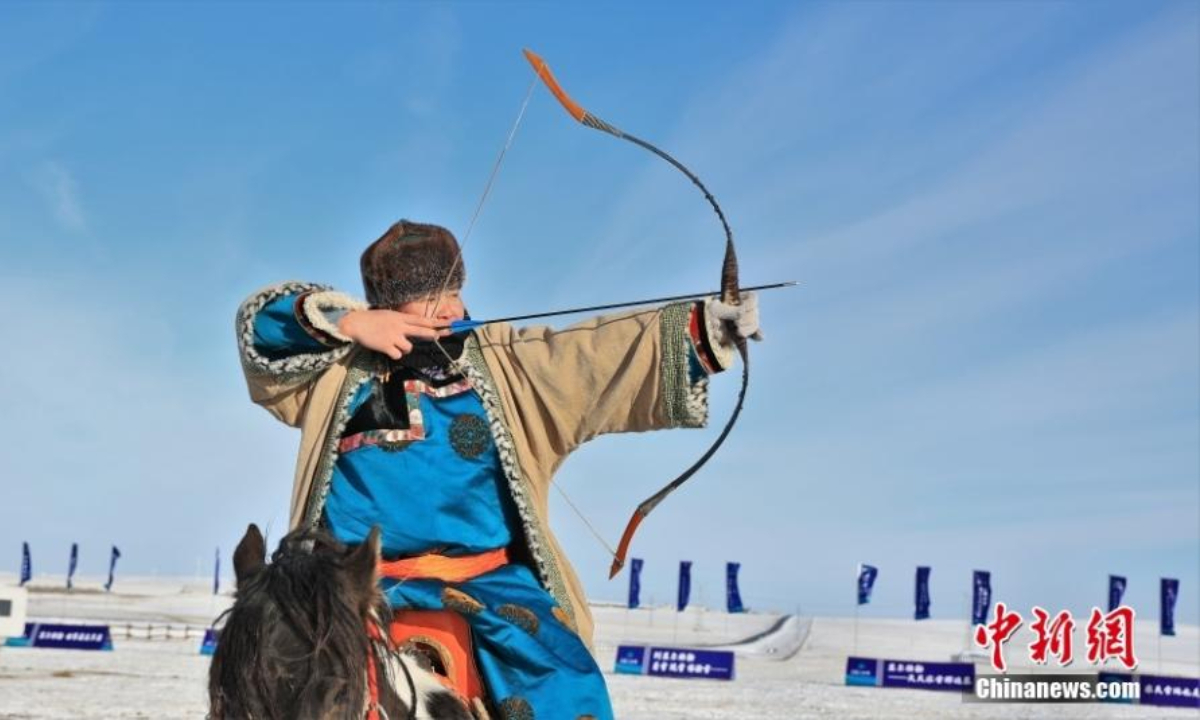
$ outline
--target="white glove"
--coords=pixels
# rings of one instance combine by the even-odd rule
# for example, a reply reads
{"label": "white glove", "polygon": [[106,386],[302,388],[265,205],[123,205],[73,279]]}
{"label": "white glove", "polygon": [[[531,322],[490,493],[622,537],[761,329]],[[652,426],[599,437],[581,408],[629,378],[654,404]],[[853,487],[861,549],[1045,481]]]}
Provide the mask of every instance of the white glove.
{"label": "white glove", "polygon": [[710,333],[715,329],[718,333],[709,337],[722,345],[734,345],[737,339],[729,336],[729,327],[730,323],[736,330],[737,336],[758,341],[762,340],[757,303],[757,294],[750,292],[741,295],[740,305],[728,305],[716,299],[708,300],[707,315],[717,322],[710,324]]}

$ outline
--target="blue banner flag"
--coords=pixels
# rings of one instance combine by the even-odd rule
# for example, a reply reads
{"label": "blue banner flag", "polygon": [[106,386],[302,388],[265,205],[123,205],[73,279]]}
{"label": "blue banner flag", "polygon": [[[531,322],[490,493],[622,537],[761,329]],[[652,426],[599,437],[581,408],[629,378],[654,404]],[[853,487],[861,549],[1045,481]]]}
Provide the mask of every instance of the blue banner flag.
{"label": "blue banner flag", "polygon": [[1175,636],[1174,612],[1179,586],[1179,579],[1162,578],[1160,588],[1160,634],[1166,636]]}
{"label": "blue banner flag", "polygon": [[987,616],[991,606],[991,597],[990,572],[975,570],[973,577],[972,625],[986,624]]}
{"label": "blue banner flag", "polygon": [[210,627],[205,631],[200,650],[200,654],[210,656],[215,653],[219,640],[219,634],[216,629]]}
{"label": "blue banner flag", "polygon": [[640,576],[643,566],[643,560],[639,558],[632,558],[627,608],[634,609],[640,607]]}
{"label": "blue banner flag", "polygon": [[959,692],[973,688],[975,680],[975,667],[973,663],[906,661],[885,659],[880,661],[881,670],[880,683],[881,687],[894,687]]}
{"label": "blue banner flag", "polygon": [[847,686],[893,687],[960,692],[968,690],[975,684],[975,667],[973,663],[945,663],[852,657],[847,658],[845,681]]}
{"label": "blue banner flag", "polygon": [[1136,683],[1140,688],[1136,700],[1118,699],[1108,699],[1109,702],[1121,702],[1149,706],[1182,707],[1200,710],[1200,678],[1192,678],[1152,675],[1139,672],[1136,674],[1112,672],[1100,672],[1098,676],[1098,682],[1104,684],[1116,682]]}
{"label": "blue banner flag", "polygon": [[734,678],[735,653],[731,651],[681,648],[650,647],[647,659],[646,674],[650,676],[730,680]]}
{"label": "blue banner flag", "polygon": [[690,595],[690,581],[691,561],[680,561],[678,592],[677,610],[682,611],[687,607]]}
{"label": "blue banner flag", "polygon": [[108,575],[108,579],[105,585],[105,591],[110,593],[114,579],[115,565],[121,554],[118,548],[114,545],[112,548],[109,571]]}
{"label": "blue banner flag", "polygon": [[1126,578],[1121,576],[1109,575],[1109,598],[1108,611],[1111,612],[1116,609],[1121,605],[1127,584]]}
{"label": "blue banner flag", "polygon": [[931,568],[926,566],[918,566],[916,572],[915,605],[914,620],[920,620],[927,619],[931,616],[929,610],[930,604],[929,580]]}
{"label": "blue banner flag", "polygon": [[857,605],[863,605],[869,603],[874,584],[878,574],[878,569],[873,566],[860,563],[858,568],[857,583]]}
{"label": "blue banner flag", "polygon": [[731,613],[740,613],[745,611],[740,595],[738,584],[738,573],[740,569],[740,563],[734,562],[728,562],[726,568],[727,590],[727,611]]}
{"label": "blue banner flag", "polygon": [[113,647],[109,625],[90,625],[35,623],[26,623],[23,637],[18,638],[10,637],[3,642],[4,647],[24,647],[81,650],[111,651]]}
{"label": "blue banner flag", "polygon": [[646,665],[647,646],[619,645],[614,669],[616,673],[641,675],[645,673]]}
{"label": "blue banner flag", "polygon": [[78,563],[78,543],[72,543],[69,563],[69,567],[67,579],[67,589],[73,589],[73,579]]}
{"label": "blue banner flag", "polygon": [[847,664],[845,676],[845,684],[849,686],[867,686],[874,687],[880,684],[880,663],[878,659],[849,656],[847,660]]}
{"label": "blue banner flag", "polygon": [[32,569],[30,548],[28,542],[22,542],[22,558],[20,576],[20,586],[24,585],[32,579]]}
{"label": "blue banner flag", "polygon": [[218,546],[215,553],[214,575],[213,582],[213,594],[218,596],[220,588],[220,551]]}
{"label": "blue banner flag", "polygon": [[1139,674],[1136,678],[1140,688],[1139,704],[1144,705],[1170,707],[1181,707],[1200,710],[1200,679]]}
{"label": "blue banner flag", "polygon": [[614,669],[617,673],[679,678],[733,680],[735,655],[732,651],[661,647],[649,647],[637,645],[619,645]]}

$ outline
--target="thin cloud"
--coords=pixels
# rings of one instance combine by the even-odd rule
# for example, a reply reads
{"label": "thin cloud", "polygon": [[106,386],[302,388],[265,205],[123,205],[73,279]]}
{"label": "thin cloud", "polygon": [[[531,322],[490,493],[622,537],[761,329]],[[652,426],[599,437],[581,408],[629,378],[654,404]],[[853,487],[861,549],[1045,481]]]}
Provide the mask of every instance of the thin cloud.
{"label": "thin cloud", "polygon": [[250,521],[286,523],[286,500],[290,487],[295,438],[248,402],[238,380],[230,333],[227,380],[213,384],[192,373],[172,350],[179,327],[157,314],[154,303],[117,280],[96,278],[84,273],[64,273],[50,280],[0,276],[0,302],[24,309],[0,320],[0,332],[22,339],[23,352],[10,355],[0,376],[0,406],[23,410],[0,420],[0,476],[24,479],[13,484],[12,507],[36,508],[38,522],[0,526],[0,545],[11,547],[22,539],[44,546],[67,535],[88,548],[118,543],[136,568],[167,567],[193,555],[208,555],[215,540],[231,538]]}
{"label": "thin cloud", "polygon": [[73,232],[83,232],[87,230],[88,223],[79,196],[78,184],[73,173],[59,161],[52,160],[43,162],[34,173],[33,182],[34,189],[39,193],[57,223],[63,228]]}
{"label": "thin cloud", "polygon": [[[1047,203],[1076,201],[1085,196],[1100,201],[1130,196],[1137,188],[1172,177],[1195,183],[1195,168],[1200,156],[1192,129],[1197,119],[1193,92],[1196,83],[1194,26],[1159,22],[1134,38],[1126,38],[1050,90],[1046,97],[959,171],[872,216],[835,229],[807,243],[797,253],[804,263],[840,266],[850,263],[861,266],[913,251],[915,246],[957,231],[1019,213],[1044,211]],[[1093,210],[1106,212],[1102,204]]]}
{"label": "thin cloud", "polygon": [[[1108,547],[1146,554],[1197,537],[1196,455],[1196,303],[1165,292],[1139,297],[1103,281],[1117,268],[1144,274],[1138,262],[1152,255],[1195,264],[1197,168],[1195,20],[1171,12],[1048,64],[1024,82],[998,87],[988,79],[1020,51],[1028,36],[989,40],[990,47],[951,69],[951,84],[935,71],[938,47],[897,58],[897,67],[865,70],[855,62],[870,19],[800,15],[800,22],[697,100],[675,134],[662,142],[710,181],[743,238],[742,273],[805,279],[795,315],[768,314],[757,387],[775,387],[771,404],[745,416],[741,433],[758,432],[757,443],[731,443],[722,454],[773,503],[755,516],[773,535],[746,541],[742,548],[769,542],[802,547],[834,538],[895,547],[907,560],[918,542],[940,549],[966,536],[1018,538],[1023,554],[1054,545],[1072,549],[1081,574],[1106,562],[1089,528],[1127,527],[1137,540],[1114,536]],[[593,246],[593,265],[642,262],[645,237],[709,237],[711,219],[697,211],[651,158],[611,210],[604,245]],[[1000,486],[1013,491],[991,506],[995,524],[981,520],[970,501]],[[890,76],[885,92],[869,93],[857,82],[874,71]],[[1091,310],[1082,321],[1061,317],[1063,298]],[[1047,582],[1049,566],[1028,567],[1025,579]],[[845,548],[827,554],[839,564],[854,560]],[[914,520],[939,523],[918,534],[909,532]],[[889,109],[886,116],[859,115],[870,107]],[[1053,31],[1062,18],[1050,17],[1039,31]],[[693,553],[707,540],[687,536]],[[671,258],[676,272],[693,258]],[[939,549],[942,564],[960,554]],[[840,151],[856,131],[862,140]],[[836,122],[855,124],[838,134]]]}

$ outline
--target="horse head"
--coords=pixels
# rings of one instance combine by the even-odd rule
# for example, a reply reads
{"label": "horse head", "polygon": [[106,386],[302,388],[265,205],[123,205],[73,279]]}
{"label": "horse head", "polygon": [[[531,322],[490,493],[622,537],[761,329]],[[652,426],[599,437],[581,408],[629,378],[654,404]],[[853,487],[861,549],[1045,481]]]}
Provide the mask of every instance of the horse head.
{"label": "horse head", "polygon": [[[227,611],[209,670],[210,720],[364,720],[369,711],[380,710],[375,715],[394,719],[426,717],[471,718],[459,701],[426,677],[423,669],[388,647],[386,621],[391,616],[377,583],[380,536],[376,527],[358,547],[346,547],[324,532],[308,530],[295,531],[284,537],[267,563],[265,542],[259,529],[252,523],[233,554],[237,587],[234,605]],[[379,678],[372,693],[370,678]]]}

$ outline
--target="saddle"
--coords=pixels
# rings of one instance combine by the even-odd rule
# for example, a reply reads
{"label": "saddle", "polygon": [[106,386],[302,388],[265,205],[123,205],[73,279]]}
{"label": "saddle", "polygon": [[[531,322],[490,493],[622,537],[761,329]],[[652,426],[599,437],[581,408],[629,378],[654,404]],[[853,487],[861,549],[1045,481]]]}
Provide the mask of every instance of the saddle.
{"label": "saddle", "polygon": [[[396,610],[389,625],[389,636],[394,646],[411,654],[446,687],[457,694],[478,714],[486,705],[486,692],[476,663],[471,630],[463,616],[452,610],[406,610]],[[378,568],[381,577],[400,580],[415,579],[436,579],[450,584],[461,583],[507,564],[509,559],[506,550],[502,548],[475,555],[449,557],[433,553],[390,561],[380,561]]]}

